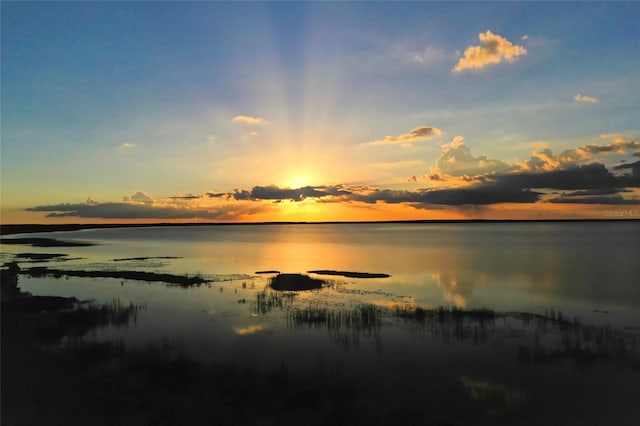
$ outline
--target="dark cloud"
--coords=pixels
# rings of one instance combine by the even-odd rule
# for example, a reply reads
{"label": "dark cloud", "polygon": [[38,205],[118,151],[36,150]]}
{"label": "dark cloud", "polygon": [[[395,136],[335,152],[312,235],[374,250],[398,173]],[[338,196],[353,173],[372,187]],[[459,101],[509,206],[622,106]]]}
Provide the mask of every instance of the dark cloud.
{"label": "dark cloud", "polygon": [[246,214],[254,214],[264,210],[264,206],[248,206],[228,205],[214,208],[210,210],[155,206],[146,204],[124,203],[100,203],[98,204],[64,204],[40,206],[24,209],[28,211],[51,212],[46,217],[69,217],[115,219],[234,219]]}
{"label": "dark cloud", "polygon": [[592,189],[601,188],[618,188],[628,186],[629,182],[623,182],[618,178],[611,174],[607,168],[602,164],[598,163],[588,164],[589,165],[573,166],[565,169],[537,172],[525,172],[499,175],[495,177],[496,181],[502,185],[514,188],[543,188],[565,190]]}
{"label": "dark cloud", "polygon": [[640,161],[637,161],[633,163],[622,164],[614,167],[613,169],[616,170],[622,170],[629,169],[632,171],[632,175],[638,177],[640,177]]}
{"label": "dark cloud", "polygon": [[202,197],[199,195],[187,194],[189,195],[179,196],[174,196],[170,197],[171,199],[182,200],[187,200],[198,199]]}
{"label": "dark cloud", "polygon": [[480,205],[503,203],[532,203],[538,201],[541,194],[528,189],[518,188],[513,188],[496,184],[482,184],[473,187],[430,191],[425,194],[423,203],[430,204],[459,205],[471,204]]}
{"label": "dark cloud", "polygon": [[564,196],[559,197],[548,200],[548,202],[555,203],[589,204],[598,204],[621,205],[636,205],[640,204],[640,200],[634,199],[626,199],[619,195],[613,195],[611,196],[594,196],[577,198]]}
{"label": "dark cloud", "polygon": [[342,186],[307,186],[293,189],[289,188],[281,188],[274,185],[268,186],[254,186],[251,191],[234,189],[234,192],[227,194],[227,196],[236,200],[282,200],[301,201],[307,198],[319,198],[331,196],[338,196],[351,194],[349,191],[344,190]]}
{"label": "dark cloud", "polygon": [[[541,200],[543,193],[535,190],[554,190],[575,191],[568,194],[564,194],[553,200],[589,200],[607,202],[618,204],[624,199],[619,195],[629,187],[640,187],[640,177],[615,176],[602,164],[595,163],[548,171],[506,173],[462,179],[475,184],[459,188],[439,189],[422,189],[414,191],[383,189],[342,185],[328,186],[309,186],[293,189],[274,186],[256,186],[250,191],[237,189],[228,195],[236,200],[284,200],[299,201],[310,198],[326,203],[341,202],[360,202],[370,204],[380,202],[390,204],[406,203],[418,206],[435,205],[484,205],[502,203],[533,203]],[[447,181],[447,176],[432,172],[429,179]]]}
{"label": "dark cloud", "polygon": [[78,204],[72,204],[65,203],[61,204],[51,205],[38,206],[24,209],[27,211],[40,212],[67,212],[76,211],[81,208],[88,205],[93,205],[96,203]]}
{"label": "dark cloud", "polygon": [[232,198],[236,200],[252,200],[250,191],[234,189],[234,192],[232,193],[227,194],[227,198],[228,200]]}
{"label": "dark cloud", "polygon": [[215,193],[207,192],[206,195],[211,198],[216,198],[223,197],[228,195],[228,193]]}
{"label": "dark cloud", "polygon": [[72,217],[77,217],[78,215],[76,211],[71,211],[67,212],[55,213],[50,213],[45,216],[53,218]]}
{"label": "dark cloud", "polygon": [[288,199],[294,201],[300,201],[310,197],[314,198],[331,195],[323,191],[317,190],[316,188],[309,186],[293,189],[284,188],[284,189],[274,186],[255,186],[251,192],[251,196],[253,199],[276,200]]}
{"label": "dark cloud", "polygon": [[600,189],[596,189],[575,191],[567,193],[562,194],[563,197],[576,197],[591,196],[612,195],[617,194],[621,192],[631,192],[630,190],[614,188],[604,188]]}
{"label": "dark cloud", "polygon": [[426,126],[422,126],[413,129],[408,133],[403,134],[396,136],[387,136],[383,139],[374,141],[368,143],[368,145],[376,145],[399,144],[411,143],[427,139],[432,136],[437,135],[441,135],[442,131],[438,128]]}

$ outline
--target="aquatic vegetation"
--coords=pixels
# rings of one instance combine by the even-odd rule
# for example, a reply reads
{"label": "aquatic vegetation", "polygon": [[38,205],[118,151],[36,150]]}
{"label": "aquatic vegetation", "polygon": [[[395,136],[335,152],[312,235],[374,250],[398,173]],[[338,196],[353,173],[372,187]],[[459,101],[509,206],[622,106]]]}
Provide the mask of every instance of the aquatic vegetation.
{"label": "aquatic vegetation", "polygon": [[251,310],[252,314],[256,315],[260,314],[263,315],[275,309],[279,310],[283,310],[290,307],[297,295],[295,292],[290,292],[274,291],[268,288],[266,288],[256,294],[256,299],[251,304]]}
{"label": "aquatic vegetation", "polygon": [[67,241],[48,238],[0,238],[0,244],[10,244],[27,245],[35,247],[81,247],[94,246],[95,244],[87,242],[73,241]]}
{"label": "aquatic vegetation", "polygon": [[116,258],[111,260],[115,262],[126,261],[144,261],[154,259],[181,259],[181,257],[173,256],[148,256],[146,257],[138,257],[120,258]]}
{"label": "aquatic vegetation", "polygon": [[390,276],[389,274],[381,273],[356,272],[345,271],[326,270],[312,270],[307,273],[312,273],[320,275],[341,276],[351,278],[389,278]]}
{"label": "aquatic vegetation", "polygon": [[134,280],[153,282],[162,282],[187,287],[212,282],[210,279],[206,279],[199,275],[177,275],[162,273],[156,273],[140,271],[117,271],[100,270],[96,271],[80,270],[63,270],[45,267],[34,267],[21,271],[21,273],[36,277],[50,276],[57,278],[64,276],[86,277],[93,278],[112,278]]}
{"label": "aquatic vegetation", "polygon": [[276,290],[301,291],[308,290],[321,289],[325,281],[309,277],[310,276],[299,274],[279,274],[275,277],[270,279],[270,287]]}
{"label": "aquatic vegetation", "polygon": [[83,336],[90,330],[97,327],[113,326],[118,327],[128,326],[132,322],[136,322],[138,310],[143,309],[145,305],[127,304],[122,304],[118,298],[106,304],[98,304],[88,301],[79,301],[74,298],[69,298],[49,296],[22,296],[2,302],[2,315],[3,337],[7,332],[11,339],[24,339],[29,337],[46,342],[55,342],[65,336]]}
{"label": "aquatic vegetation", "polygon": [[34,261],[62,260],[66,260],[62,258],[68,257],[68,254],[44,253],[19,253],[15,255],[15,259],[21,260]]}

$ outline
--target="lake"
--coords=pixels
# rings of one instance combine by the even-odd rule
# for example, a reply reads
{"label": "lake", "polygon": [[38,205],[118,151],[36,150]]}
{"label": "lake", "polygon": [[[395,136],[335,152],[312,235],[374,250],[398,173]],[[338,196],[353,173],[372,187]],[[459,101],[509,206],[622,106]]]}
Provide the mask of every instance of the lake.
{"label": "lake", "polygon": [[[284,365],[293,372],[332,371],[355,379],[372,399],[383,398],[396,410],[419,410],[426,398],[431,398],[430,420],[466,423],[481,411],[491,423],[537,424],[550,409],[566,424],[602,424],[607,423],[632,424],[640,413],[636,403],[640,390],[640,314],[639,257],[640,227],[634,222],[458,223],[336,224],[176,226],[100,229],[9,236],[50,238],[95,244],[77,247],[32,247],[3,244],[3,261],[17,260],[23,270],[43,266],[64,271],[141,271],[202,277],[208,283],[190,287],[129,279],[68,276],[62,273],[60,278],[19,275],[20,288],[35,295],[73,296],[105,303],[115,300],[139,306],[133,323],[99,328],[87,339],[123,341],[126,346],[141,347],[164,339],[180,347],[186,354],[204,363],[232,363],[258,369],[269,369]],[[277,272],[306,275],[324,281],[321,289],[302,291],[278,291],[269,287]],[[344,276],[343,271],[387,275],[383,277]],[[41,259],[33,254],[66,254],[57,258]]]}

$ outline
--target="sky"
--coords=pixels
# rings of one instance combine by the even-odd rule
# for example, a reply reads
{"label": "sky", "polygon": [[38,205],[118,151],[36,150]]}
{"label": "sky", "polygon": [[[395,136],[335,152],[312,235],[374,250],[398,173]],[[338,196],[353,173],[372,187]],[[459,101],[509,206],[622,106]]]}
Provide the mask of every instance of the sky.
{"label": "sky", "polygon": [[1,223],[350,221],[357,220],[474,219],[640,218],[640,2],[625,2],[13,2],[1,2]]}

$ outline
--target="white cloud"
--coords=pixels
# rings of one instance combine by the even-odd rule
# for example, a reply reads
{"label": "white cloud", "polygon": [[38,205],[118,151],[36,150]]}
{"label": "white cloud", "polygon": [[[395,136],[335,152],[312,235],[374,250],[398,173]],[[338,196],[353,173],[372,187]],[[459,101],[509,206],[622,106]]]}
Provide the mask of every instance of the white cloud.
{"label": "white cloud", "polygon": [[265,125],[269,123],[263,118],[256,117],[250,116],[238,115],[232,118],[234,122],[247,124],[254,125]]}
{"label": "white cloud", "polygon": [[585,96],[581,94],[577,94],[574,98],[576,101],[580,102],[591,103],[595,103],[599,102],[599,99],[595,98],[596,97]]}
{"label": "white cloud", "polygon": [[513,62],[519,56],[526,54],[527,50],[523,46],[516,45],[499,35],[493,34],[490,30],[480,34],[479,35],[481,46],[469,46],[464,52],[464,56],[459,60],[453,70],[457,72],[467,69],[481,69],[490,64],[496,64],[504,61]]}
{"label": "white cloud", "polygon": [[128,150],[133,148],[137,145],[128,142],[124,142],[118,147],[123,150]]}
{"label": "white cloud", "polygon": [[465,145],[463,136],[457,136],[449,143],[443,144],[441,157],[436,161],[436,168],[432,170],[432,174],[437,174],[440,172],[453,177],[474,176],[485,175],[495,173],[502,173],[514,170],[518,167],[508,164],[496,159],[489,159],[485,156],[474,156],[469,147]]}
{"label": "white cloud", "polygon": [[138,191],[133,195],[129,197],[130,196],[125,196],[122,201],[129,202],[148,204],[152,204],[154,202],[154,198],[144,192]]}

